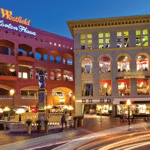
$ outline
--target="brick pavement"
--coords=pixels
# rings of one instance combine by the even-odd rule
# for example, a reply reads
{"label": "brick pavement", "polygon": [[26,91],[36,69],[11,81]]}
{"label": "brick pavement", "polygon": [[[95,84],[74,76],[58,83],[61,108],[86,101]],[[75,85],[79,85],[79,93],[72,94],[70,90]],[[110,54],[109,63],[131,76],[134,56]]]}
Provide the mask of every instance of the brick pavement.
{"label": "brick pavement", "polygon": [[[102,116],[102,119],[100,116],[90,115],[86,115],[84,119],[84,125],[76,130],[72,129],[74,128],[69,128],[66,132],[66,134],[65,135],[63,131],[62,133],[60,128],[51,130],[50,129],[49,133],[44,133],[44,132],[39,134],[34,132],[30,135],[27,135],[27,133],[25,133],[15,134],[17,133],[11,134],[7,131],[0,131],[0,144],[1,146],[7,144],[13,143],[15,142],[27,140],[28,142],[28,139],[33,139],[38,137],[42,137],[43,135],[43,139],[45,136],[57,134],[56,135],[59,133],[60,135],[63,134],[64,134],[64,137],[60,137],[63,139],[72,138],[76,136],[79,136],[96,132],[112,128],[120,126],[124,126],[128,124],[127,122],[122,123],[122,125],[119,121],[119,118],[110,118],[107,116]],[[143,119],[139,119],[138,118],[137,123],[142,123],[143,121]],[[68,131],[69,133],[68,135],[67,133]]]}

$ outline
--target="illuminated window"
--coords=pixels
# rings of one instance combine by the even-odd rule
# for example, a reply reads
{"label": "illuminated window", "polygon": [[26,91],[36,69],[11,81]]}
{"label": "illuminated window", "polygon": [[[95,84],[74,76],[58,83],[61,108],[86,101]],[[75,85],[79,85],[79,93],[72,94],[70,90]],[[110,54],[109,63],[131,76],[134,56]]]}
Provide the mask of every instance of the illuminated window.
{"label": "illuminated window", "polygon": [[136,63],[137,67],[137,71],[148,71],[149,70],[148,59],[145,55],[139,55],[137,58]]}
{"label": "illuminated window", "polygon": [[111,85],[111,80],[100,80],[100,84],[98,85],[100,85],[99,92],[100,96],[111,96],[112,92]]}
{"label": "illuminated window", "polygon": [[148,30],[146,29],[142,30],[136,30],[136,46],[148,46]]}
{"label": "illuminated window", "polygon": [[120,48],[125,47],[129,47],[129,31],[120,31],[122,32],[117,32],[117,47]]}
{"label": "illuminated window", "polygon": [[82,96],[93,96],[93,81],[82,81]]}
{"label": "illuminated window", "polygon": [[92,34],[81,34],[80,37],[80,45],[82,50],[87,49],[92,49]]}
{"label": "illuminated window", "polygon": [[109,58],[107,57],[102,57],[99,61],[99,67],[100,71],[99,69],[100,73],[104,73],[112,71],[111,70],[111,62]]}
{"label": "illuminated window", "polygon": [[23,78],[26,79],[28,78],[28,76],[27,72],[23,72]]}
{"label": "illuminated window", "polygon": [[131,95],[130,94],[130,80],[118,80],[118,90],[119,96]]}
{"label": "illuminated window", "polygon": [[50,74],[50,78],[51,80],[55,80],[55,71],[53,70],[51,70]]}
{"label": "illuminated window", "polygon": [[98,39],[99,49],[108,48],[110,48],[110,33],[109,32],[105,33],[100,32],[98,35]]}
{"label": "illuminated window", "polygon": [[22,72],[18,72],[18,78],[22,78]]}
{"label": "illuminated window", "polygon": [[56,75],[56,80],[59,81],[61,80],[61,70],[60,69],[56,69],[55,71]]}
{"label": "illuminated window", "polygon": [[93,63],[91,58],[85,58],[81,61],[82,73],[92,73]]}
{"label": "illuminated window", "polygon": [[70,71],[64,70],[63,73],[63,80],[66,81],[73,81],[73,73]]}
{"label": "illuminated window", "polygon": [[130,64],[129,60],[127,56],[122,56],[118,58],[118,63],[117,61],[118,67],[118,72],[125,72],[130,71]]}
{"label": "illuminated window", "polygon": [[149,95],[149,88],[148,81],[145,79],[137,79],[137,94],[140,95]]}

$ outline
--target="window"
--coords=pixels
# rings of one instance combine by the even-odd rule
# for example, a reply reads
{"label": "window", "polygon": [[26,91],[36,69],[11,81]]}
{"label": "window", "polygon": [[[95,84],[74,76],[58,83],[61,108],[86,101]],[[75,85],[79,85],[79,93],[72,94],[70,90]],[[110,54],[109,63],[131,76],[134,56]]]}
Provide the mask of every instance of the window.
{"label": "window", "polygon": [[71,65],[69,66],[73,65],[73,63],[72,59],[67,59],[67,65]]}
{"label": "window", "polygon": [[82,96],[93,96],[93,82],[91,81],[82,81]]}
{"label": "window", "polygon": [[111,88],[111,80],[100,80],[100,84],[99,82],[100,86],[99,91],[100,96],[111,96],[112,91]]}
{"label": "window", "polygon": [[148,30],[146,29],[142,30],[136,30],[136,46],[148,46]]}
{"label": "window", "polygon": [[100,32],[98,35],[98,39],[99,49],[108,48],[110,48],[110,33],[109,32],[105,33]]}
{"label": "window", "polygon": [[55,71],[53,70],[51,70],[50,74],[50,78],[51,80],[55,80]]}
{"label": "window", "polygon": [[91,58],[85,58],[81,61],[82,73],[92,73],[93,63]]}
{"label": "window", "polygon": [[123,31],[121,32],[117,32],[117,47],[120,48],[125,47],[129,47],[129,31]]}
{"label": "window", "polygon": [[137,71],[148,71],[149,70],[148,67],[149,69],[148,62],[148,58],[144,55],[139,55],[137,58],[136,63],[137,67]]}
{"label": "window", "polygon": [[80,37],[80,45],[82,50],[87,49],[92,49],[92,34],[81,34]]}
{"label": "window", "polygon": [[130,80],[118,80],[118,90],[119,96],[131,95],[130,94]]}
{"label": "window", "polygon": [[118,67],[118,72],[125,72],[130,71],[130,64],[129,60],[127,56],[122,56],[118,58],[118,63],[117,61]]}
{"label": "window", "polygon": [[22,72],[18,72],[18,78],[22,78]]}
{"label": "window", "polygon": [[63,75],[63,80],[66,81],[73,81],[73,73],[70,71],[64,70]]}
{"label": "window", "polygon": [[100,73],[104,73],[112,71],[111,70],[111,62],[109,58],[107,57],[102,57],[99,61],[99,69]]}
{"label": "window", "polygon": [[137,79],[137,94],[140,95],[149,95],[149,88],[148,81],[145,79]]}

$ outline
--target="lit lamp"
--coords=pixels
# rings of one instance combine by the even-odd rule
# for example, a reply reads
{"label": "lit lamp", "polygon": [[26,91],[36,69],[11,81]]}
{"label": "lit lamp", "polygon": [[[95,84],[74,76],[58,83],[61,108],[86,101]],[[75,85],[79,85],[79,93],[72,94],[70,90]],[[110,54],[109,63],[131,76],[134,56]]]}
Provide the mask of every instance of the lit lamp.
{"label": "lit lamp", "polygon": [[25,109],[21,108],[19,108],[16,112],[16,114],[19,114],[19,122],[21,122],[21,114],[24,113],[25,113]]}
{"label": "lit lamp", "polygon": [[128,110],[128,130],[130,130],[130,108],[131,102],[128,98],[127,102]]}
{"label": "lit lamp", "polygon": [[9,122],[10,118],[9,115],[10,108],[8,107],[6,107],[2,110],[5,112],[6,112],[8,118],[7,118]]}
{"label": "lit lamp", "polygon": [[14,107],[14,95],[15,91],[16,90],[12,89],[10,91],[10,96],[13,96],[13,109]]}
{"label": "lit lamp", "polygon": [[73,107],[71,106],[69,106],[68,109],[70,112],[70,117],[72,115],[71,112],[73,109]]}
{"label": "lit lamp", "polygon": [[3,113],[3,111],[1,107],[0,109],[0,113]]}
{"label": "lit lamp", "polygon": [[[70,106],[71,104],[71,102],[72,92],[69,92],[70,102]],[[70,117],[71,115],[71,109],[70,111]]]}

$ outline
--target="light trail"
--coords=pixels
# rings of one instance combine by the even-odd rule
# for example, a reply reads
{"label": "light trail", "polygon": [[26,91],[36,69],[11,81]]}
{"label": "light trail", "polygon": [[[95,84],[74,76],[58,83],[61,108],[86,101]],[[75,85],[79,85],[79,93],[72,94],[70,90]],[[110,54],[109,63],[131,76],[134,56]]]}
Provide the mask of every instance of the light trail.
{"label": "light trail", "polygon": [[141,139],[145,138],[143,139],[146,140],[147,138],[150,139],[150,134],[146,134],[148,135],[141,135],[137,137],[133,137],[125,140],[121,140],[121,141],[110,144],[99,149],[100,150],[106,150],[110,149],[115,148],[115,150],[120,150],[120,148],[118,149],[114,147],[116,147],[123,146],[121,145],[127,144],[131,144],[131,143],[140,141],[141,143]]}

